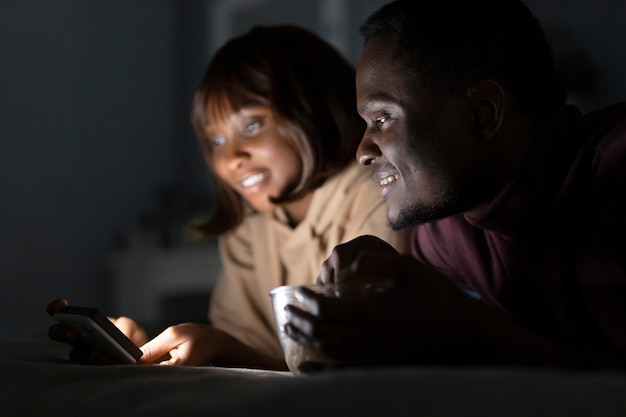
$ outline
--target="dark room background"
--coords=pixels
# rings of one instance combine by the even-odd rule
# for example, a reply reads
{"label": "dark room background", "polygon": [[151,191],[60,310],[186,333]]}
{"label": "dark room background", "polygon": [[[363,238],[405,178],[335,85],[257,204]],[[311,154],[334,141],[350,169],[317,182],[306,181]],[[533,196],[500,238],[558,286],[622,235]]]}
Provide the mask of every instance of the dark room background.
{"label": "dark room background", "polygon": [[[212,184],[198,151],[189,120],[189,106],[193,92],[214,49],[230,37],[258,23],[296,23],[316,31],[340,49],[354,63],[362,46],[356,29],[366,16],[386,1],[371,0],[0,0],[0,340],[45,335],[50,319],[44,311],[49,300],[62,296],[76,303],[97,306],[112,314],[136,315],[122,308],[114,283],[122,277],[116,267],[124,259],[123,280],[132,281],[139,262],[144,276],[155,270],[168,282],[184,281],[189,265],[206,256],[207,262],[193,263],[195,276],[207,275],[207,284],[219,271],[213,242],[204,242],[185,232],[188,222],[211,210]],[[606,0],[574,2],[567,0],[532,0],[527,3],[545,25],[571,89],[570,100],[586,110],[626,99],[626,1]],[[124,296],[131,302],[151,290],[143,283]],[[161,259],[177,260],[162,266]]]}

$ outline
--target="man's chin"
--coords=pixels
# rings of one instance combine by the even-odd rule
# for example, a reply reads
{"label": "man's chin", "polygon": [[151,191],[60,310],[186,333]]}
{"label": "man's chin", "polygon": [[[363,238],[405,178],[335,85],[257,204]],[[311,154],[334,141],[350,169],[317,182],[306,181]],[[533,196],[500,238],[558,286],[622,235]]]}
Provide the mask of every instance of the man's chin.
{"label": "man's chin", "polygon": [[398,231],[410,228],[441,218],[435,211],[416,208],[406,208],[398,213],[396,216],[389,215],[388,223],[392,230]]}
{"label": "man's chin", "polygon": [[404,217],[399,217],[395,219],[389,219],[389,225],[393,231],[399,231],[413,227],[414,227],[424,222],[415,221],[415,219],[411,219]]}
{"label": "man's chin", "polygon": [[421,223],[411,223],[403,221],[391,221],[390,219],[389,224],[390,228],[395,231],[399,231],[414,227],[420,224]]}

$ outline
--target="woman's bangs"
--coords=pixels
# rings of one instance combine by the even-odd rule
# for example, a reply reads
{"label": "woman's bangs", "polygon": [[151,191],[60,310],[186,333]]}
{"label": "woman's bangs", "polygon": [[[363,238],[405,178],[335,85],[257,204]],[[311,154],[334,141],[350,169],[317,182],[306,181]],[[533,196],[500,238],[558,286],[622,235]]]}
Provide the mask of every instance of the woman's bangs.
{"label": "woman's bangs", "polygon": [[249,90],[242,88],[226,88],[222,87],[208,92],[206,104],[206,111],[207,123],[222,121],[227,120],[230,114],[240,111],[242,108],[254,105],[267,105],[267,100]]}
{"label": "woman's bangs", "polygon": [[236,111],[235,106],[230,96],[225,89],[220,89],[216,91],[209,92],[207,97],[205,114],[207,124],[211,123],[222,122],[228,119],[228,115]]}

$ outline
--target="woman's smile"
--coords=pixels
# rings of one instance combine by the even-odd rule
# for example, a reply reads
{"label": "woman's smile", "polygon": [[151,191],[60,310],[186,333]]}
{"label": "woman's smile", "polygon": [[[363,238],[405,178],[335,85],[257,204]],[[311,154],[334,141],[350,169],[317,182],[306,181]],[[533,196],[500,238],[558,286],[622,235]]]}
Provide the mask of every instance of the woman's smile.
{"label": "woman's smile", "polygon": [[263,180],[268,174],[268,173],[269,172],[265,171],[264,172],[260,172],[252,173],[244,177],[240,182],[242,187],[250,187],[257,184]]}
{"label": "woman's smile", "polygon": [[262,185],[269,180],[270,172],[269,170],[264,170],[250,173],[243,177],[239,183],[242,189],[242,193],[254,193],[258,192]]}

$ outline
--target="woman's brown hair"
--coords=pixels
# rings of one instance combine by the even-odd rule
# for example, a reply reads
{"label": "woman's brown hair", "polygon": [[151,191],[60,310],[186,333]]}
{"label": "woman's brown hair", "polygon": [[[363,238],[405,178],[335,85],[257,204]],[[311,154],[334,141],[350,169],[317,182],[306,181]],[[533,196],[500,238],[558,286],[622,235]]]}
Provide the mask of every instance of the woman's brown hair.
{"label": "woman's brown hair", "polygon": [[[355,109],[355,69],[329,44],[308,30],[289,25],[255,27],[245,34],[229,41],[216,52],[194,96],[192,112],[192,123],[210,169],[210,147],[206,146],[205,128],[209,117],[221,118],[230,112],[255,104],[268,105],[277,119],[286,124],[302,159],[302,176],[298,185],[286,195],[278,197],[272,201],[278,204],[298,199],[322,185],[327,179],[340,171],[353,160],[364,129],[364,124]],[[216,207],[212,218],[199,228],[209,235],[218,235],[237,227],[244,218],[248,206],[238,194],[214,175],[216,190]]]}

